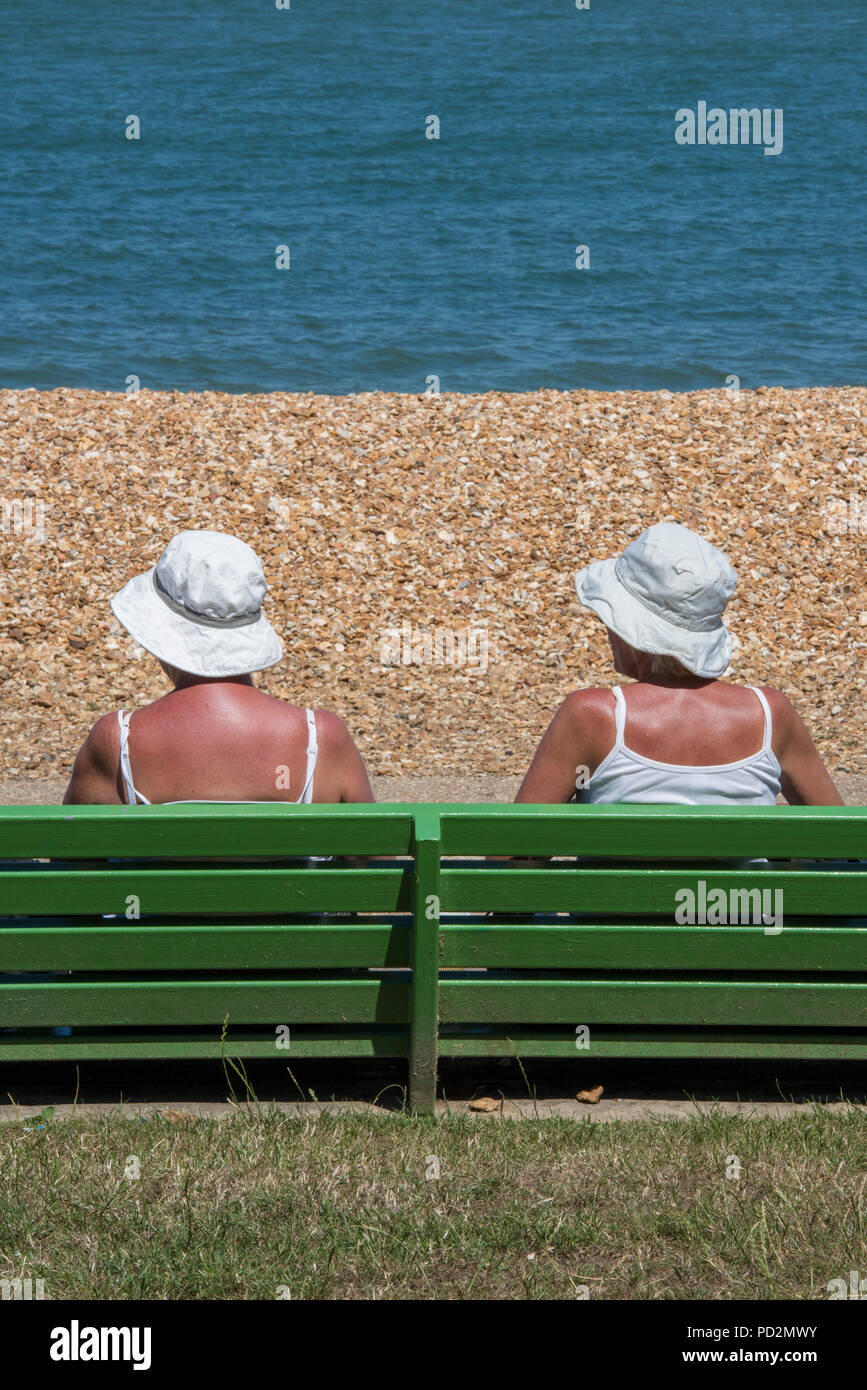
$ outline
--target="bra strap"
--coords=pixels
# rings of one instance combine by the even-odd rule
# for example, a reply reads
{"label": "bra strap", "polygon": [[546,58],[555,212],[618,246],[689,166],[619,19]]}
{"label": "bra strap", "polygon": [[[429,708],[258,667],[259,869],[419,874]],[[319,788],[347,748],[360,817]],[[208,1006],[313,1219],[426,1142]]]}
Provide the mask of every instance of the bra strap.
{"label": "bra strap", "polygon": [[612,688],[615,701],[615,747],[622,747],[624,742],[626,714],[626,702],[620,687],[616,686]]}
{"label": "bra strap", "polygon": [[772,720],[772,716],[769,704],[763,692],[758,687],[752,686],[750,688],[757,696],[762,706],[764,714],[764,732],[763,751],[772,751],[772,735],[773,729]]}
{"label": "bra strap", "polygon": [[117,715],[119,731],[120,755],[119,761],[121,775],[124,783],[126,804],[135,804],[136,800],[130,765],[128,745],[129,713],[125,711],[118,711]]}
{"label": "bra strap", "polygon": [[318,738],[314,710],[307,708],[306,713],[308,732],[308,740],[305,784],[301,795],[298,800],[299,803],[310,804],[313,798],[313,781],[318,755]]}
{"label": "bra strap", "polygon": [[120,746],[120,769],[124,784],[127,804],[136,805],[140,803],[150,805],[149,800],[135,789],[132,777],[129,753],[129,732],[130,712],[118,711],[118,719]]}

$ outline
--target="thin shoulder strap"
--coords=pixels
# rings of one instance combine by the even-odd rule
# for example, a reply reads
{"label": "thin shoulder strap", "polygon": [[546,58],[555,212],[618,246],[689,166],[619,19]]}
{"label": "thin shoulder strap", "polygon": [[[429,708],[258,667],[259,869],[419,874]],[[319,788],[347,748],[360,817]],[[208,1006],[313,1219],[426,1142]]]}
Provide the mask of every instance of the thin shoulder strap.
{"label": "thin shoulder strap", "polygon": [[764,714],[764,732],[763,751],[771,751],[772,745],[772,735],[773,731],[772,716],[769,704],[763,692],[758,687],[752,686],[750,688],[757,696],[762,706]]}
{"label": "thin shoulder strap", "polygon": [[315,770],[318,756],[318,740],[315,714],[312,709],[307,708],[306,713],[308,732],[308,739],[305,783],[301,795],[298,799],[298,803],[311,804],[313,800],[313,786]]}
{"label": "thin shoulder strap", "polygon": [[132,779],[128,747],[129,713],[125,711],[118,711],[118,719],[120,750],[119,766],[125,789],[125,799],[128,804],[136,804],[135,790]]}
{"label": "thin shoulder strap", "polygon": [[615,747],[623,746],[624,741],[626,714],[626,702],[620,687],[616,686],[612,688],[615,701]]}
{"label": "thin shoulder strap", "polygon": [[118,711],[118,718],[120,749],[120,769],[124,784],[126,800],[127,804],[136,805],[139,801],[144,804],[149,805],[149,800],[136,790],[133,782],[129,754],[129,729],[130,713],[126,711]]}

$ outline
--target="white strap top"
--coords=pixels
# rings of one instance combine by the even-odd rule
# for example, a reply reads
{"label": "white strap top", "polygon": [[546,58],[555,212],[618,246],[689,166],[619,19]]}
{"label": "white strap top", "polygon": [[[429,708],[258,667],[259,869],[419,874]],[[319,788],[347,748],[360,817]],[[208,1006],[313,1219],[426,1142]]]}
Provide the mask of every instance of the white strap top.
{"label": "white strap top", "polygon": [[[131,804],[151,804],[147,798],[135,788],[132,777],[129,753],[129,732],[130,712],[118,711],[118,720],[120,739],[120,768],[124,784],[126,803]],[[313,800],[313,787],[315,770],[318,756],[318,737],[314,711],[308,707],[306,711],[308,734],[308,742],[306,760],[306,775],[303,789],[295,804],[311,804]],[[188,802],[167,803],[170,804],[215,804],[192,800]],[[247,804],[249,803],[232,801],[218,804]]]}
{"label": "white strap top", "polygon": [[762,746],[757,753],[739,761],[717,765],[677,765],[650,759],[625,746],[626,702],[620,687],[614,687],[616,736],[614,745],[592,775],[587,786],[578,790],[577,800],[583,804],[640,803],[645,804],[774,805],[780,789],[781,767],[772,749],[772,715],[766,698],[760,688],[750,687],[760,701],[764,714],[764,736]]}

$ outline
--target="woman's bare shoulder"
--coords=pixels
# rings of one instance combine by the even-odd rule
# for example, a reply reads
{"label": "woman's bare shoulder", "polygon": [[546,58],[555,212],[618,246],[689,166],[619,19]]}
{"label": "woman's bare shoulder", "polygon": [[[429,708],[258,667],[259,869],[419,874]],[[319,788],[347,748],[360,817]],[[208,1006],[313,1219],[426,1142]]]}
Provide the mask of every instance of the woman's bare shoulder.
{"label": "woman's bare shoulder", "polygon": [[334,712],[323,708],[315,708],[314,713],[320,746],[337,750],[355,742],[344,720]]}
{"label": "woman's bare shoulder", "polygon": [[118,710],[101,716],[93,725],[82,747],[82,751],[93,766],[103,770],[116,765],[120,744],[118,717]]}
{"label": "woman's bare shoulder", "polygon": [[103,716],[94,724],[77,753],[68,787],[64,796],[64,804],[88,803],[93,804],[111,801],[117,782],[120,743],[116,711]]}
{"label": "woman's bare shoulder", "polygon": [[783,727],[791,727],[794,721],[798,717],[794,706],[788,697],[781,691],[772,687],[758,686],[768,703],[774,724]]}
{"label": "woman's bare shoulder", "polygon": [[611,689],[607,687],[588,687],[575,690],[569,693],[562,702],[558,715],[563,721],[585,731],[589,728],[597,728],[607,732],[614,724],[615,704]]}
{"label": "woman's bare shoulder", "polygon": [[811,735],[802,718],[789,698],[781,691],[772,687],[759,686],[768,703],[773,729],[773,748],[778,757],[783,757],[790,749],[811,743]]}
{"label": "woman's bare shoulder", "polygon": [[611,687],[586,687],[574,690],[567,695],[563,702],[563,707],[567,707],[571,711],[587,714],[588,712],[597,711],[613,714],[614,708],[614,699]]}

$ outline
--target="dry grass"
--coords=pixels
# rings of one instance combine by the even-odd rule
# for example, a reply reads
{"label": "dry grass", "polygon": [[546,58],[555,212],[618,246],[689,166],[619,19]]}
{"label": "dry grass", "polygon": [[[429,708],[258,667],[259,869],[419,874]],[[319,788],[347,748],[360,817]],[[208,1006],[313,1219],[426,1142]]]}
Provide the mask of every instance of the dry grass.
{"label": "dry grass", "polygon": [[[0,1132],[0,1277],[43,1278],[48,1299],[305,1299],[408,1298],[828,1299],[828,1281],[867,1267],[865,1208],[867,1133],[860,1111],[830,1114],[819,1108],[789,1119],[748,1119],[715,1113],[684,1120],[589,1125],[571,1120],[502,1121],[497,1116],[423,1122],[404,1115],[288,1119],[268,1110],[218,1121],[97,1118],[5,1124]],[[735,1157],[741,1176],[726,1177]]]}

